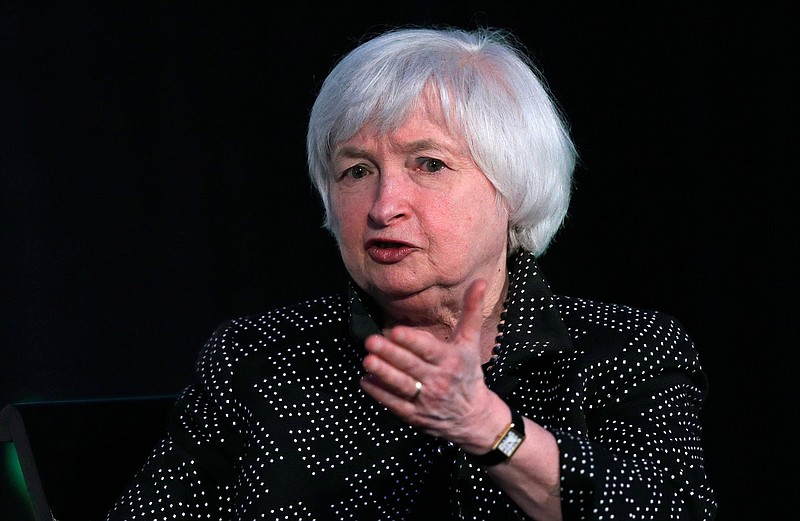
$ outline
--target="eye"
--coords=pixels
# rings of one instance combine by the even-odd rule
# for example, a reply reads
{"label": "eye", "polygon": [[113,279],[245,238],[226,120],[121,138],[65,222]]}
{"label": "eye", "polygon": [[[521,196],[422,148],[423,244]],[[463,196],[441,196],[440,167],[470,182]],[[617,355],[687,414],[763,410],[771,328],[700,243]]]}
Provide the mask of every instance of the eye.
{"label": "eye", "polygon": [[369,174],[369,170],[363,165],[359,164],[346,169],[340,174],[339,179],[342,180],[348,177],[355,180],[361,179],[365,177]]}
{"label": "eye", "polygon": [[438,172],[448,167],[444,162],[438,159],[434,158],[419,158],[418,161],[418,166],[428,172],[433,173]]}

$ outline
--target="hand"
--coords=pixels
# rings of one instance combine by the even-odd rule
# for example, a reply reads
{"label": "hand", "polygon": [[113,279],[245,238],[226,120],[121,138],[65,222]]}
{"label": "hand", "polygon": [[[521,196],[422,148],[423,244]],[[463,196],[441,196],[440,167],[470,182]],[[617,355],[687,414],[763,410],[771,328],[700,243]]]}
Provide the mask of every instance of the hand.
{"label": "hand", "polygon": [[[366,340],[365,347],[369,353],[362,363],[368,374],[361,379],[361,386],[364,391],[400,418],[431,435],[444,438],[458,444],[474,442],[476,433],[485,422],[492,406],[499,398],[486,387],[481,366],[481,335],[483,302],[487,285],[481,280],[473,283],[465,294],[463,312],[451,341],[441,341],[429,333],[405,326],[396,326],[384,335],[372,335]],[[422,383],[421,392],[417,394],[417,381]]]}

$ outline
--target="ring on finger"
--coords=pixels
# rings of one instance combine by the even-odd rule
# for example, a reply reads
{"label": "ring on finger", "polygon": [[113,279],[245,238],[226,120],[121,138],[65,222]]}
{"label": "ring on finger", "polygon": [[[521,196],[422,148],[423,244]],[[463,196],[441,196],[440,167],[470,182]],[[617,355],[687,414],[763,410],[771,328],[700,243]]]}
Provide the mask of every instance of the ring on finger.
{"label": "ring on finger", "polygon": [[415,391],[413,395],[409,400],[410,401],[415,401],[420,395],[424,386],[422,382],[417,380],[416,382],[415,380]]}

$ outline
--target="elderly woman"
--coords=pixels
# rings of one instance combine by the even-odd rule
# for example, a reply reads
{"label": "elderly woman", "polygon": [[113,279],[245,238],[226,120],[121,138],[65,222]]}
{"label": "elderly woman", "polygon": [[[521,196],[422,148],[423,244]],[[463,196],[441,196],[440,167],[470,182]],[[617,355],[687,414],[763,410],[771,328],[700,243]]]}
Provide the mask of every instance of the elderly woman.
{"label": "elderly woman", "polygon": [[568,208],[575,152],[564,123],[531,62],[508,34],[500,31],[408,28],[388,31],[360,45],[338,63],[324,83],[311,113],[307,142],[310,174],[325,207],[326,225],[335,237],[350,279],[348,292],[226,322],[210,338],[198,363],[197,378],[180,397],[169,432],[109,514],[109,519],[305,519],[309,520],[712,519],[717,507],[703,468],[700,415],[707,385],[691,340],[674,320],[657,312],[552,295],[536,263],[559,228]]}

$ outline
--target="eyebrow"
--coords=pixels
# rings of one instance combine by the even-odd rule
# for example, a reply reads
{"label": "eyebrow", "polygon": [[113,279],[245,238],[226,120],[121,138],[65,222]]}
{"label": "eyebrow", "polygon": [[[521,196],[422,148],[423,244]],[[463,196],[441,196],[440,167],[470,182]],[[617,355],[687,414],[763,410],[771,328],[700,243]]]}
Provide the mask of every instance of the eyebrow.
{"label": "eyebrow", "polygon": [[[431,139],[422,139],[406,143],[398,146],[401,152],[408,153],[415,153],[427,150],[446,151],[446,147],[442,146],[439,142]],[[369,158],[372,154],[364,149],[347,145],[338,148],[333,156],[333,159],[342,158]]]}
{"label": "eyebrow", "polygon": [[419,152],[425,150],[438,150],[436,151],[444,150],[444,147],[438,142],[431,139],[423,139],[404,144],[399,148],[406,153],[410,153]]}

